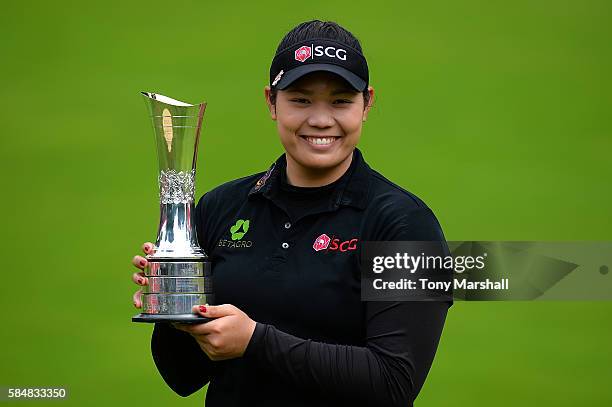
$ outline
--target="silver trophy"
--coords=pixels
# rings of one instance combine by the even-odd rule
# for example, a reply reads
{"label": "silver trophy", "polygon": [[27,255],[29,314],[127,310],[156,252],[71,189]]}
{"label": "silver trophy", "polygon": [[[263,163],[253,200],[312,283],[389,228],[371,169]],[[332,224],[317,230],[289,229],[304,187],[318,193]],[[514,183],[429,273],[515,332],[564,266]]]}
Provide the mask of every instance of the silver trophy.
{"label": "silver trophy", "polygon": [[211,265],[204,250],[199,247],[194,220],[194,205],[195,175],[198,145],[206,102],[195,105],[186,103],[155,93],[141,92],[143,96],[152,120],[159,164],[159,184],[160,216],[158,233],[154,254],[146,256],[148,264],[143,273],[148,279],[148,285],[143,288],[142,301],[142,312],[131,319],[135,322],[206,322],[208,319],[193,313],[192,306],[200,304],[213,303],[211,277]]}

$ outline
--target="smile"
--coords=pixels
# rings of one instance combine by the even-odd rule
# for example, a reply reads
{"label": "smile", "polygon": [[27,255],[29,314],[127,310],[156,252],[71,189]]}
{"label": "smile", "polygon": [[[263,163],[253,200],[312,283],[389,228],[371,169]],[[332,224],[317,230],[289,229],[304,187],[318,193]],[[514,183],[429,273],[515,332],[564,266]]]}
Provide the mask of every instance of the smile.
{"label": "smile", "polygon": [[305,139],[309,144],[319,146],[323,146],[330,145],[334,143],[338,137],[317,137],[301,136],[301,138]]}

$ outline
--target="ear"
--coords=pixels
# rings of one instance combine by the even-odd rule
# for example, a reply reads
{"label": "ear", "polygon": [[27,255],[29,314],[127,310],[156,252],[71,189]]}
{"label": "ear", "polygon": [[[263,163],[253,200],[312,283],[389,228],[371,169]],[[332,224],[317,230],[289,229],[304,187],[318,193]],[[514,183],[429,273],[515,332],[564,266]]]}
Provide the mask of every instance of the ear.
{"label": "ear", "polygon": [[374,89],[372,86],[368,86],[369,100],[368,104],[369,105],[365,106],[363,114],[362,120],[364,123],[367,119],[368,114],[373,104],[374,100]]}
{"label": "ear", "polygon": [[271,89],[269,85],[264,86],[264,92],[267,106],[268,106],[272,120],[276,120],[277,119],[276,110],[276,106],[271,102],[270,97]]}

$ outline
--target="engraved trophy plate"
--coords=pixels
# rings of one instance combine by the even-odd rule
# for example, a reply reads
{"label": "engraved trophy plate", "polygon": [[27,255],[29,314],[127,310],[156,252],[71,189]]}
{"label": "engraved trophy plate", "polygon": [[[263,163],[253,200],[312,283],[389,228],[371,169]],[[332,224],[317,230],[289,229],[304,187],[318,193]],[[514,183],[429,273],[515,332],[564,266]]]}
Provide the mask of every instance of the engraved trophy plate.
{"label": "engraved trophy plate", "polygon": [[142,92],[153,124],[159,167],[158,179],[159,183],[160,218],[154,254],[146,256],[148,263],[144,273],[150,283],[143,287],[142,301],[143,305],[142,312],[132,318],[132,322],[175,322],[200,323],[210,320],[192,312],[192,307],[199,304],[214,303],[211,276],[211,265],[204,250],[199,247],[194,220],[195,177],[198,146],[203,117],[206,106],[205,101],[196,106],[154,93]]}

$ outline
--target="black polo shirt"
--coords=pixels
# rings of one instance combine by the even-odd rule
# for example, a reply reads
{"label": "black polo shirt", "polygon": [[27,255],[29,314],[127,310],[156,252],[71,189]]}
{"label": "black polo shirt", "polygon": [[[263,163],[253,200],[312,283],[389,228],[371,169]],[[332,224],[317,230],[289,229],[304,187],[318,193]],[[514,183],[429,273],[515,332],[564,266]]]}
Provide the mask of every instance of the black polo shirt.
{"label": "black polo shirt", "polygon": [[284,153],[266,171],[225,183],[206,193],[197,204],[195,217],[199,243],[211,259],[216,304],[228,303],[237,306],[258,323],[243,357],[222,361],[211,362],[190,335],[164,324],[156,324],[152,338],[153,358],[164,380],[178,395],[187,396],[210,382],[206,398],[206,406],[410,406],[422,386],[433,359],[450,302],[391,302],[360,301],[360,248],[363,241],[444,241],[443,233],[433,213],[418,197],[388,180],[365,162],[360,150],[355,148],[350,168],[334,183],[321,187],[309,188],[290,186],[286,180],[286,159]]}

